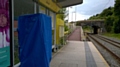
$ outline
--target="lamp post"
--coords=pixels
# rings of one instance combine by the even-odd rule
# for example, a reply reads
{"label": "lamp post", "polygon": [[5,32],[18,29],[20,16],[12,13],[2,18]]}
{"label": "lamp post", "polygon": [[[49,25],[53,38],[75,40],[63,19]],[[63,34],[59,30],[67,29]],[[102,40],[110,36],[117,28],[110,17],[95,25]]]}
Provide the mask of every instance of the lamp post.
{"label": "lamp post", "polygon": [[73,16],[72,21],[75,22],[76,20],[76,12],[74,12],[76,11],[72,12],[72,18]]}
{"label": "lamp post", "polygon": [[76,21],[77,13],[76,15],[77,11],[77,6],[75,6],[75,23]]}
{"label": "lamp post", "polygon": [[71,19],[73,23],[73,13],[75,12],[72,12],[72,18]]}
{"label": "lamp post", "polygon": [[[73,12],[72,11],[72,16],[71,20],[75,22],[76,20],[77,13],[76,15],[77,11],[77,7],[75,5],[75,8]],[[74,13],[76,14],[73,14]]]}
{"label": "lamp post", "polygon": [[70,8],[71,8],[73,7],[68,7],[68,23],[67,24],[68,28],[70,28],[69,23],[71,21],[69,21],[71,17],[70,18],[70,14],[69,11],[70,13]]}
{"label": "lamp post", "polygon": [[68,8],[68,23],[69,21],[69,6]]}

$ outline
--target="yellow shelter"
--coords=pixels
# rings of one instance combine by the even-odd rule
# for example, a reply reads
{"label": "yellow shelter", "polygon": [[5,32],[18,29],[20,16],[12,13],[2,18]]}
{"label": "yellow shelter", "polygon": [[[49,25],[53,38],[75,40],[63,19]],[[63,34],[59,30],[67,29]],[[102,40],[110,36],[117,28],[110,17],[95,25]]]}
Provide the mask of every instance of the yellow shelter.
{"label": "yellow shelter", "polygon": [[60,44],[60,38],[64,36],[64,21],[59,18],[59,13],[56,18],[57,18],[56,23],[56,43],[57,45]]}

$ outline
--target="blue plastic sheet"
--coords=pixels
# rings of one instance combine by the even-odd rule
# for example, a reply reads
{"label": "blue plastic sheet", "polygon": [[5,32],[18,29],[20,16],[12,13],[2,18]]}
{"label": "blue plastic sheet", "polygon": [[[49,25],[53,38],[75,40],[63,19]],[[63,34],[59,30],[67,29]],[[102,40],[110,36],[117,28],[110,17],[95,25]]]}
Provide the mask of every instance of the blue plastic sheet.
{"label": "blue plastic sheet", "polygon": [[19,45],[19,56],[21,64],[20,67],[49,67],[50,59],[51,61],[52,47],[52,32],[51,21],[51,17],[48,16],[43,14],[33,14],[35,15],[30,15],[20,16],[18,22],[18,29]]}

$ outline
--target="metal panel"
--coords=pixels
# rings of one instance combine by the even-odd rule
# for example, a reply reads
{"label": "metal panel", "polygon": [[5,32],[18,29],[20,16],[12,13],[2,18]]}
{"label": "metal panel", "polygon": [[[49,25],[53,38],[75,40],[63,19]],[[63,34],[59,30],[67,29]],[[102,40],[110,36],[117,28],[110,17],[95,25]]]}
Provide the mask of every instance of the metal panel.
{"label": "metal panel", "polygon": [[67,0],[57,0],[57,2],[62,2]]}
{"label": "metal panel", "polygon": [[54,21],[55,17],[54,19],[55,15],[53,14],[56,14],[51,11],[50,12],[49,10],[52,21],[52,29],[54,29],[54,28],[55,19]]}
{"label": "metal panel", "polygon": [[62,7],[67,7],[79,4],[82,4],[83,2],[83,0],[73,0],[75,1],[71,0],[60,0],[62,1],[58,0],[56,2]]}
{"label": "metal panel", "polygon": [[34,1],[42,5],[43,5],[56,13],[60,10],[60,7],[56,5],[56,3],[51,0],[36,0]]}

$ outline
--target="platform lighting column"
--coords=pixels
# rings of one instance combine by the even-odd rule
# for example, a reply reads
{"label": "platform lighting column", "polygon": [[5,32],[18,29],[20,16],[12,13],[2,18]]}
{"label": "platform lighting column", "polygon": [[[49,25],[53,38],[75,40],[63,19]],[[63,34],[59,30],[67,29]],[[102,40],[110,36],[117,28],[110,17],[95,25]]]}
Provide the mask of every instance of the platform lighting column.
{"label": "platform lighting column", "polygon": [[73,7],[68,7],[68,21],[69,23],[70,16],[69,11],[70,13],[70,8],[71,8]]}
{"label": "platform lighting column", "polygon": [[75,12],[72,12],[72,18],[71,19],[73,23],[73,13]]}
{"label": "platform lighting column", "polygon": [[75,22],[74,27],[75,25],[74,29],[76,28],[76,24],[77,20],[76,22],[77,15],[76,12],[77,14],[77,6],[75,6]]}
{"label": "platform lighting column", "polygon": [[75,6],[75,23],[76,21],[77,13],[76,15],[77,11],[77,6]]}

